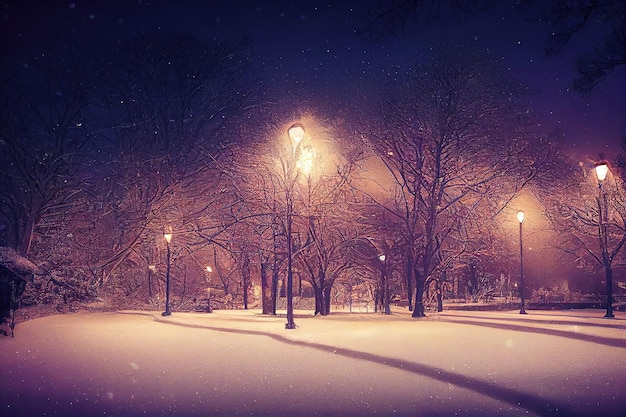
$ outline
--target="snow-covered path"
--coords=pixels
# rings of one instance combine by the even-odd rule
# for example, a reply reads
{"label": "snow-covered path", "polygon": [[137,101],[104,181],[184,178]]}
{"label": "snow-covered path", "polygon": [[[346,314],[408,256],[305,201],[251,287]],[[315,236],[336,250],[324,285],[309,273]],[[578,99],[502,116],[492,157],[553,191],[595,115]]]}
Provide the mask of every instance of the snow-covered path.
{"label": "snow-covered path", "polygon": [[285,318],[261,316],[258,311],[217,311],[213,314],[177,313],[163,319],[159,313],[132,312],[59,315],[18,324],[15,338],[0,338],[1,369],[0,412],[2,416],[60,415],[145,416],[166,415],[251,416],[495,416],[626,416],[626,316],[620,312],[614,320],[603,319],[600,311],[557,312],[551,313],[531,311],[525,316],[514,313],[444,312],[419,320],[411,319],[406,311],[395,311],[393,315],[335,313],[327,317],[296,316],[297,330],[284,330]]}

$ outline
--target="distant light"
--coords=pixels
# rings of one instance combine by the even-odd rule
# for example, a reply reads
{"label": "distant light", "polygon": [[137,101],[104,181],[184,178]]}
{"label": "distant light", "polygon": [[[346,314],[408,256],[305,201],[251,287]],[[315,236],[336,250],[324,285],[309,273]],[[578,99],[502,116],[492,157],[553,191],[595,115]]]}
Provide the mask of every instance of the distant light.
{"label": "distant light", "polygon": [[211,266],[206,266],[206,268],[207,272],[211,273],[212,271],[212,270]]}
{"label": "distant light", "polygon": [[380,256],[379,254],[379,260],[383,262],[386,260],[386,256],[385,254],[381,254]]}
{"label": "distant light", "polygon": [[164,239],[168,242],[166,243],[170,243],[172,238],[172,234],[170,233],[166,233],[163,235]]}
{"label": "distant light", "polygon": [[523,223],[525,217],[525,213],[523,211],[519,211],[517,214],[517,218],[520,224]]}
{"label": "distant light", "polygon": [[602,182],[605,180],[609,170],[607,163],[603,161],[596,164],[595,169],[596,174],[598,181]]}

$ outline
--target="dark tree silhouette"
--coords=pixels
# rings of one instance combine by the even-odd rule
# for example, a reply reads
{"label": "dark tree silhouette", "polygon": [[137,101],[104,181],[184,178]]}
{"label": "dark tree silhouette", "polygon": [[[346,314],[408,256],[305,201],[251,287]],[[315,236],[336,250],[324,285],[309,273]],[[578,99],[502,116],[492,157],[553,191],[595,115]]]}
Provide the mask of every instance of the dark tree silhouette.
{"label": "dark tree silhouette", "polygon": [[138,37],[107,49],[81,51],[71,50],[41,58],[11,77],[2,74],[2,124],[0,131],[1,187],[0,214],[6,242],[26,255],[33,249],[46,261],[56,283],[70,293],[80,293],[114,281],[119,291],[129,295],[137,290],[138,280],[128,280],[127,276],[145,276],[149,266],[159,262],[158,248],[163,246],[163,228],[168,225],[175,228],[174,249],[184,256],[206,245],[221,218],[218,212],[228,208],[233,201],[220,185],[223,176],[217,160],[227,158],[232,145],[229,126],[246,123],[245,114],[256,102],[256,93],[262,86],[252,63],[248,44],[205,43],[193,38],[146,38]]}
{"label": "dark tree silhouette", "polygon": [[103,223],[112,223],[103,233],[102,238],[110,243],[108,250],[104,251],[95,268],[104,272],[96,279],[102,284],[128,257],[132,257],[138,245],[152,245],[168,224],[172,227],[178,243],[188,245],[211,234],[193,235],[198,230],[206,230],[220,217],[214,214],[219,203],[215,197],[220,195],[221,171],[215,161],[230,147],[228,127],[252,105],[259,84],[253,72],[246,45],[209,44],[190,37],[177,38],[139,38],[102,54],[101,74],[106,74],[98,86],[99,97],[111,128],[108,138],[115,155],[107,169],[109,187],[103,194],[107,209],[102,212]]}
{"label": "dark tree silhouette", "polygon": [[0,141],[0,212],[8,244],[17,248],[18,252],[26,257],[31,251],[33,243],[41,235],[43,223],[52,229],[62,224],[75,211],[82,210],[84,179],[80,174],[85,157],[85,150],[88,139],[86,121],[93,98],[90,98],[81,73],[83,62],[63,54],[37,60],[25,70],[16,74],[2,86]]}
{"label": "dark tree silhouette", "polygon": [[575,36],[597,36],[598,40],[593,51],[586,51],[579,55],[576,61],[576,67],[579,75],[574,79],[573,84],[576,89],[584,95],[588,95],[598,83],[602,81],[618,67],[626,64],[626,4],[621,0],[581,0],[568,2],[525,0],[521,5],[530,9],[532,19],[549,24],[550,32],[547,38],[546,52],[548,56],[559,55],[572,41]]}
{"label": "dark tree silhouette", "polygon": [[[545,49],[548,56],[558,55],[572,40],[576,35],[596,37],[594,51],[583,51],[576,60],[576,67],[579,75],[573,81],[574,88],[584,95],[588,95],[598,83],[602,81],[616,69],[626,63],[626,4],[621,0],[587,0],[565,1],[521,0],[516,6],[521,14],[530,20],[536,21],[547,26],[548,33]],[[390,0],[379,7],[370,10],[369,20],[360,31],[363,36],[375,40],[394,34],[403,35],[417,31],[420,23],[453,18],[459,20],[471,18],[479,13],[494,8],[498,2],[486,0],[471,0],[465,1],[445,0],[420,1],[416,0]]]}

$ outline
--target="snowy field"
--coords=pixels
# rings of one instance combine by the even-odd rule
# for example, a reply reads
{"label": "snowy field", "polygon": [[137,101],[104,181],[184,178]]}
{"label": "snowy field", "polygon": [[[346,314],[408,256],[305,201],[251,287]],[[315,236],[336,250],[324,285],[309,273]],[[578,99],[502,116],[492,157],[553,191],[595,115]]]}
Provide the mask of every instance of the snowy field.
{"label": "snowy field", "polygon": [[615,320],[602,319],[603,311],[591,310],[549,312],[531,311],[525,316],[512,312],[484,312],[452,311],[430,314],[426,319],[412,319],[407,310],[394,310],[394,315],[334,313],[327,317],[311,317],[308,312],[296,312],[296,330],[284,330],[285,317],[260,316],[259,311],[216,311],[212,314],[173,312],[173,316],[162,318],[159,313],[133,312],[57,315],[17,324],[15,338],[0,337],[1,369],[0,416],[417,416],[589,416],[626,417],[626,314],[617,312]]}

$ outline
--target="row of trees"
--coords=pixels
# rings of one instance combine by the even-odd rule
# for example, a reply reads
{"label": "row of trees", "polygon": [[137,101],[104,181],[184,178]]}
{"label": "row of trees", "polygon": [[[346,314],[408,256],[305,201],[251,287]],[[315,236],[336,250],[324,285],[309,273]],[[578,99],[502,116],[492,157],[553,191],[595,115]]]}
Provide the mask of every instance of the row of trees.
{"label": "row of trees", "polygon": [[[365,92],[334,100],[329,92],[309,94],[306,102],[294,94],[264,91],[261,74],[247,44],[208,43],[188,38],[143,38],[91,53],[68,51],[40,59],[2,81],[0,140],[0,224],[4,246],[11,246],[49,271],[31,290],[31,302],[72,304],[105,295],[135,305],[139,301],[159,304],[165,267],[163,232],[172,233],[173,291],[179,307],[220,294],[220,302],[247,306],[252,292],[266,314],[276,314],[281,284],[290,270],[313,289],[316,313],[327,315],[339,287],[351,294],[370,288],[378,306],[388,312],[392,297],[406,298],[415,318],[425,315],[424,294],[434,288],[441,304],[441,287],[451,280],[471,280],[478,274],[506,275],[516,268],[514,247],[502,216],[518,208],[510,206],[521,190],[535,190],[566,242],[557,242],[586,260],[580,250],[594,253],[593,232],[599,228],[596,202],[583,184],[589,184],[588,167],[580,167],[558,152],[558,142],[532,132],[532,116],[523,99],[528,91],[508,74],[493,57],[455,49],[416,65],[413,71],[391,84],[377,81]],[[605,188],[611,190],[611,208],[606,218],[611,240],[623,241],[625,227],[621,180],[613,175]],[[306,133],[299,143],[290,142],[286,129],[298,122]]]}

